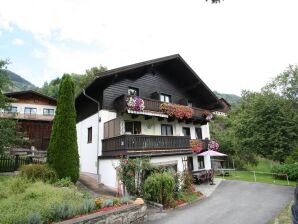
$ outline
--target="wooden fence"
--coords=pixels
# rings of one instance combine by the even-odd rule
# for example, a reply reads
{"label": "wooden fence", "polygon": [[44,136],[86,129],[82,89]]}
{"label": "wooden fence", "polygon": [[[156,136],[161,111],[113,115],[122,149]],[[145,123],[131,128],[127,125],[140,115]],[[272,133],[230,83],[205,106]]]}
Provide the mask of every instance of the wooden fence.
{"label": "wooden fence", "polygon": [[32,159],[32,157],[27,157],[29,156],[23,157],[22,157],[18,155],[0,155],[0,172],[12,172],[17,170],[19,170],[17,169],[23,165],[34,163],[34,164],[39,163],[43,163],[35,159]]}

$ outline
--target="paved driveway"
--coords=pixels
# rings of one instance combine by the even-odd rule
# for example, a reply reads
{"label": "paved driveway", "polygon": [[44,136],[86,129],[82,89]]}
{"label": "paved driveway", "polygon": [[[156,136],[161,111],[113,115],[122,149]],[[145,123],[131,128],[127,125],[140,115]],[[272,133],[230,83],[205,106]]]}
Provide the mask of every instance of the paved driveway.
{"label": "paved driveway", "polygon": [[166,213],[158,213],[149,217],[147,223],[178,224],[229,224],[265,224],[277,215],[281,209],[285,207],[291,198],[293,198],[294,188],[290,187],[270,184],[255,183],[240,181],[223,181],[211,196],[188,207],[174,210]]}

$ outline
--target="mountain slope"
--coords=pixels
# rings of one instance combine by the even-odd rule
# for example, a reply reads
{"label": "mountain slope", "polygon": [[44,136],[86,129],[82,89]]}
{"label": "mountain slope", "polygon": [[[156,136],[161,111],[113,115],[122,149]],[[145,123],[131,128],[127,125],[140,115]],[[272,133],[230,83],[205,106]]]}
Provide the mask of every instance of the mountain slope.
{"label": "mountain slope", "polygon": [[6,71],[8,77],[12,83],[13,84],[4,91],[8,92],[23,91],[25,90],[36,89],[36,86],[35,86],[31,83],[19,75],[11,71],[7,70]]}
{"label": "mountain slope", "polygon": [[238,103],[240,101],[241,97],[237,96],[238,95],[232,94],[220,93],[216,91],[213,91],[215,95],[219,98],[223,98],[227,101],[232,105],[234,105]]}

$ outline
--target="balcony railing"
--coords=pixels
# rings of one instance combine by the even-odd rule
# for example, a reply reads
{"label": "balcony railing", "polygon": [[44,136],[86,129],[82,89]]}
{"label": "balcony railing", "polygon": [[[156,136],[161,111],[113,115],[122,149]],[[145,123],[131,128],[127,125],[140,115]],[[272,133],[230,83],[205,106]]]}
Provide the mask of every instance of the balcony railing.
{"label": "balcony railing", "polygon": [[[146,98],[141,97],[144,102],[145,107],[145,111],[161,112],[160,109],[160,105],[165,102],[163,102],[158,100]],[[115,106],[116,110],[121,112],[125,112],[127,108],[126,107],[126,100],[128,96],[126,95],[121,95],[115,102]],[[198,108],[192,107],[193,111],[193,117],[196,118],[204,120],[204,116],[203,114],[206,110]]]}
{"label": "balcony railing", "polygon": [[5,118],[9,118],[25,120],[37,120],[48,121],[52,121],[54,117],[53,115],[49,115],[35,114],[26,114],[18,113],[4,112],[0,112],[0,117]]}
{"label": "balcony railing", "polygon": [[191,153],[192,151],[190,145],[190,138],[185,136],[163,136],[141,135],[122,135],[120,136],[114,137],[102,140],[102,148],[103,156],[119,156],[136,155],[173,154]]}

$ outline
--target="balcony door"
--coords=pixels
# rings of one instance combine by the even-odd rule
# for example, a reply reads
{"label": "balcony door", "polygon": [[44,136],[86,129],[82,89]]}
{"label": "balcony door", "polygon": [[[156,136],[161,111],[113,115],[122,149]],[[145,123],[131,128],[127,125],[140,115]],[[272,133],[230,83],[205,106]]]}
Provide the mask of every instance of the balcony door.
{"label": "balcony door", "polygon": [[141,122],[137,121],[125,121],[125,134],[141,134]]}

